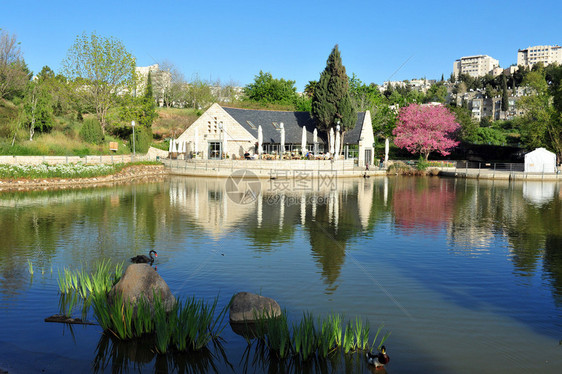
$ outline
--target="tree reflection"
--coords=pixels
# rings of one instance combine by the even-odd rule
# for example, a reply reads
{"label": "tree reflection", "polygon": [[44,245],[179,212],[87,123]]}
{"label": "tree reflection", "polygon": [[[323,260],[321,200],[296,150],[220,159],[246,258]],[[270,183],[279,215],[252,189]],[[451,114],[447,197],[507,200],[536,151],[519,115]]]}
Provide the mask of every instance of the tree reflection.
{"label": "tree reflection", "polygon": [[438,230],[444,228],[451,220],[453,214],[455,201],[455,192],[452,188],[449,180],[438,178],[425,178],[406,177],[402,178],[398,178],[394,187],[393,206],[396,224],[400,229],[406,233],[421,230],[427,233],[434,233]]}

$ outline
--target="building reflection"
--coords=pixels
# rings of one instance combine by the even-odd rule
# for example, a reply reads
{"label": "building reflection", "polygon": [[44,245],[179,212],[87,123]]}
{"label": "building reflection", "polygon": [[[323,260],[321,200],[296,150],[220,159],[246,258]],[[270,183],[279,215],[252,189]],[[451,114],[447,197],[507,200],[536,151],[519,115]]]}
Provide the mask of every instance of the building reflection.
{"label": "building reflection", "polygon": [[255,200],[244,205],[232,200],[224,180],[216,179],[200,179],[172,178],[169,185],[170,205],[192,218],[191,221],[208,235],[217,239],[228,236],[231,232],[244,230],[247,237],[254,241],[256,251],[273,251],[281,248],[278,243],[287,242],[293,237],[296,230],[303,229],[307,233],[313,257],[320,268],[320,273],[326,284],[328,293],[334,291],[345,259],[347,244],[350,238],[360,234],[368,229],[374,199],[373,183],[368,179],[355,180],[339,179],[336,186],[317,182],[311,184],[312,188],[304,189],[298,184],[291,180],[280,181],[275,184],[262,180],[260,191]]}

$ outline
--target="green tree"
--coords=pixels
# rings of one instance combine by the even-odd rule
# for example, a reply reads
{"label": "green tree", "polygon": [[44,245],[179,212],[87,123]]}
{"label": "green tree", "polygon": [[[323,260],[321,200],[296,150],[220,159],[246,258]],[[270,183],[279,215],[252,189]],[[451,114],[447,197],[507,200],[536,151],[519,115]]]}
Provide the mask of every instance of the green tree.
{"label": "green tree", "polygon": [[350,95],[348,76],[342,62],[341,56],[337,44],[332,51],[328,58],[326,67],[321,74],[312,99],[312,115],[323,129],[327,130],[338,123],[342,126],[342,130],[345,131],[354,127],[357,120],[357,114]]}
{"label": "green tree", "polygon": [[506,111],[507,111],[509,106],[508,103],[509,95],[507,87],[507,79],[505,74],[502,74],[502,79],[501,77],[502,83],[502,99],[501,110],[505,112]]}
{"label": "green tree", "polygon": [[298,96],[296,92],[295,81],[289,80],[273,78],[272,74],[268,72],[265,73],[260,70],[259,74],[254,77],[254,82],[245,86],[244,93],[249,100],[266,104],[272,103],[283,104],[294,104]]}
{"label": "green tree", "polygon": [[42,82],[38,81],[29,82],[25,91],[23,106],[23,113],[22,124],[29,129],[29,140],[32,141],[36,130],[42,131],[46,131],[52,128],[53,124],[53,115],[51,99],[48,89]]}
{"label": "green tree", "polygon": [[143,126],[147,128],[151,128],[153,122],[158,116],[156,112],[156,107],[155,100],[153,94],[153,87],[152,82],[151,73],[149,72],[147,80],[146,89],[141,101],[141,110],[140,115],[138,119],[139,125]]}
{"label": "green tree", "polygon": [[554,110],[548,89],[548,85],[545,78],[544,69],[540,69],[527,73],[522,84],[529,88],[533,93],[527,96],[523,96],[517,103],[526,112],[521,119],[521,137],[526,146],[530,148],[545,147],[550,148],[549,135],[549,128],[556,125],[553,120]]}
{"label": "green tree", "polygon": [[216,100],[211,90],[209,83],[201,79],[196,75],[189,85],[186,91],[186,99],[192,108],[196,109],[200,109],[205,108],[212,104]]}
{"label": "green tree", "polygon": [[0,99],[5,98],[22,95],[26,87],[27,83],[31,77],[31,75],[23,59],[20,48],[15,35],[9,33],[0,29]]}
{"label": "green tree", "polygon": [[127,50],[122,42],[112,37],[106,38],[93,33],[89,35],[84,33],[79,35],[74,43],[67,52],[67,56],[63,63],[63,68],[66,76],[70,78],[76,85],[75,92],[91,103],[95,108],[96,115],[104,131],[107,125],[108,110],[116,104],[118,94],[132,91],[135,73],[135,58]]}
{"label": "green tree", "polygon": [[98,120],[93,118],[90,118],[85,120],[80,130],[79,134],[81,138],[85,141],[89,143],[96,144],[102,144],[104,139],[104,135],[100,124]]}
{"label": "green tree", "polygon": [[449,110],[454,113],[457,121],[461,125],[460,134],[460,139],[465,142],[470,143],[478,143],[479,140],[478,135],[479,126],[478,122],[474,120],[471,116],[470,112],[467,108],[461,107],[452,106],[448,106]]}
{"label": "green tree", "polygon": [[314,96],[314,92],[317,84],[318,84],[318,82],[314,80],[312,80],[307,83],[304,88],[304,94],[310,98],[311,98]]}
{"label": "green tree", "polygon": [[442,82],[437,82],[439,83],[434,84],[429,88],[425,98],[426,103],[427,102],[436,102],[445,103],[446,98],[447,94],[447,89]]}

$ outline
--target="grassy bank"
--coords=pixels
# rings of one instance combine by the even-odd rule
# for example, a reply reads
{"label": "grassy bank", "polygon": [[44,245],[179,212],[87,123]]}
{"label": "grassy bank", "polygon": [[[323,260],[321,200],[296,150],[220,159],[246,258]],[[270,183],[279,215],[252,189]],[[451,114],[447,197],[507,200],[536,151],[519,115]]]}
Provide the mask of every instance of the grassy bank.
{"label": "grassy bank", "polygon": [[[17,129],[14,134],[15,123],[21,108],[8,101],[0,102],[0,155],[10,155],[23,156],[32,155],[65,156],[104,155],[115,154],[119,155],[131,153],[129,141],[131,129],[129,124],[123,124],[116,120],[108,126],[103,144],[98,145],[85,142],[80,136],[80,132],[83,122],[77,120],[73,114],[62,115],[54,118],[53,127],[47,132],[36,131],[30,142],[28,130],[21,128]],[[152,126],[153,138],[152,147],[168,150],[169,138],[176,138],[201,115],[201,111],[190,109],[166,108],[157,108],[158,115]],[[119,145],[116,151],[109,150],[109,142],[115,142]],[[85,118],[94,117],[89,113]]]}

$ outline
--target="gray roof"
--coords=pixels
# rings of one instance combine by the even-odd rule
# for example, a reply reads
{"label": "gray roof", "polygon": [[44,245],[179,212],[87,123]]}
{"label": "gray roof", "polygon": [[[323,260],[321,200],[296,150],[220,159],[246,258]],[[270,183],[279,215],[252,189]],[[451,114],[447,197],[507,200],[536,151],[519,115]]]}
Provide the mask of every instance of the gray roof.
{"label": "gray roof", "polygon": [[[285,130],[285,140],[286,144],[300,144],[302,137],[302,130],[305,126],[307,134],[307,143],[313,144],[313,132],[315,127],[315,122],[310,113],[306,112],[273,111],[265,110],[254,110],[224,107],[222,108],[231,116],[245,129],[251,134],[257,138],[258,126],[262,126],[264,144],[271,143],[280,143],[280,130],[275,128],[274,123],[283,123]],[[361,133],[361,126],[365,116],[365,112],[358,113],[358,119],[354,128],[346,133],[344,139],[345,144],[357,144]],[[319,143],[323,144],[327,143],[327,137],[324,131],[318,129],[318,139]],[[254,129],[248,122],[249,120],[255,127]]]}

